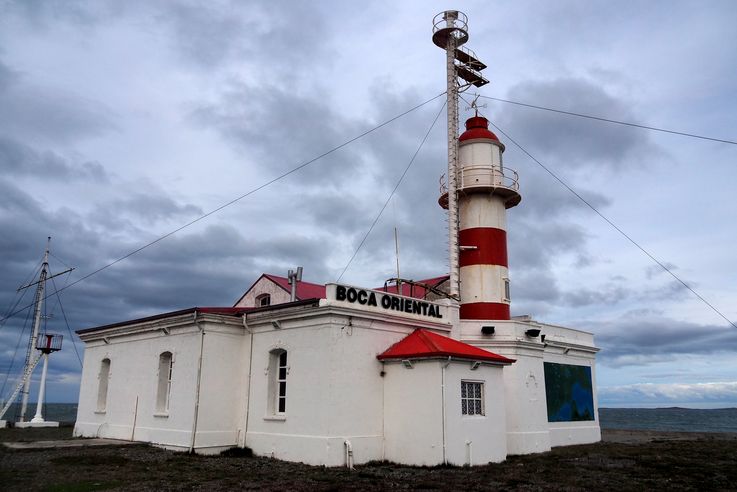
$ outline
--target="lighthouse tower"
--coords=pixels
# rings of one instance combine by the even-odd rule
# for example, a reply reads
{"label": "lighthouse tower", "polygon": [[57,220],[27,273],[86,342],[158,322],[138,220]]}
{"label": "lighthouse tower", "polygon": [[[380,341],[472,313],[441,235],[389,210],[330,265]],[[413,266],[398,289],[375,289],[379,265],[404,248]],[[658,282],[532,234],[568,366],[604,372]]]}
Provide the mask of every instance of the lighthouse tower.
{"label": "lighthouse tower", "polygon": [[506,209],[518,205],[521,200],[516,172],[504,168],[502,161],[504,146],[488,127],[488,120],[478,114],[467,120],[465,133],[457,137],[458,94],[472,86],[481,87],[489,82],[480,74],[487,66],[476,57],[474,52],[462,46],[468,39],[467,16],[461,12],[450,10],[437,15],[434,20],[432,42],[446,51],[448,130],[448,164],[447,185],[441,189],[440,205],[448,211],[449,233],[449,295],[460,302],[460,319],[465,320],[510,320],[510,292],[506,240]]}
{"label": "lighthouse tower", "polygon": [[517,172],[504,167],[502,157],[504,146],[488,127],[488,119],[477,115],[465,121],[466,131],[458,138],[458,166],[457,171],[459,218],[459,231],[458,235],[460,280],[460,318],[470,320],[510,320],[510,284],[508,272],[506,221],[506,209],[516,206],[521,201]]}

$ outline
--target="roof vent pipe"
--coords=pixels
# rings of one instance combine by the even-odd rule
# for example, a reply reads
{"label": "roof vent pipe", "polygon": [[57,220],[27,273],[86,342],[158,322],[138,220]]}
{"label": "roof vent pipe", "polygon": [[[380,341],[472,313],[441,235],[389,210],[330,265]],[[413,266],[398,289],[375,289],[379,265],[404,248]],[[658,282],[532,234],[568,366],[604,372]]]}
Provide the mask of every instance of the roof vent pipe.
{"label": "roof vent pipe", "polygon": [[290,269],[288,272],[288,280],[291,287],[290,299],[291,303],[297,300],[296,292],[297,282],[301,282],[302,278],[303,267],[298,266],[296,272]]}

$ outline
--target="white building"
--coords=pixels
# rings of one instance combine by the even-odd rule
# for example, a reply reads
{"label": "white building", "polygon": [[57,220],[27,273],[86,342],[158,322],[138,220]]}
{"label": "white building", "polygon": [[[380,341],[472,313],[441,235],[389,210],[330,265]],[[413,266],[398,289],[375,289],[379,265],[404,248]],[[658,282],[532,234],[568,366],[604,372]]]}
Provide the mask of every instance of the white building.
{"label": "white building", "polygon": [[[537,322],[529,317],[511,318],[506,242],[506,210],[521,202],[516,179],[502,164],[503,145],[489,129],[486,118],[470,118],[459,140],[458,234],[460,299],[448,297],[448,276],[372,290],[344,285],[297,282],[294,302],[287,278],[262,275],[231,308],[192,308],[131,321],[78,331],[86,346],[75,435],[137,440],[180,450],[212,453],[236,446],[249,447],[257,454],[293,461],[334,466],[378,460],[420,465],[502,462],[507,455],[543,452],[554,446],[595,442],[600,439],[595,380],[595,348],[592,334]],[[447,194],[439,202],[447,207]]]}

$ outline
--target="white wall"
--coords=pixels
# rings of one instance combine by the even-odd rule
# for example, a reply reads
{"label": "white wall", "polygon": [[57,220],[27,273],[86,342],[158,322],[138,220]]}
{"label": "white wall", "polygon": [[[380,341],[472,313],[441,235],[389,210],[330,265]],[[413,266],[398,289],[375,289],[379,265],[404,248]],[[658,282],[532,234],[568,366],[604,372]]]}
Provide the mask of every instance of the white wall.
{"label": "white wall", "polygon": [[[108,334],[108,343],[103,342],[102,335],[89,334],[82,337],[87,338],[75,435],[87,437],[102,437],[150,442],[180,449],[188,449],[192,442],[200,348],[200,329],[195,325],[193,315],[188,315],[186,322],[170,323],[168,336],[161,328],[167,324],[146,323],[132,327],[123,327]],[[202,376],[196,446],[201,451],[223,449],[237,444],[238,430],[245,411],[245,377],[243,353],[248,350],[248,340],[238,319],[206,316],[199,323],[204,330]],[[167,351],[173,353],[173,367],[169,409],[168,413],[157,412],[156,405],[160,354]],[[106,412],[97,412],[98,377],[101,361],[106,358],[110,359],[110,371]]]}
{"label": "white wall", "polygon": [[[507,455],[506,412],[503,371],[507,371],[509,367],[482,365],[471,371],[472,361],[454,361],[447,367],[445,380],[446,388],[446,446],[448,462],[457,465],[477,465],[506,460]],[[481,416],[462,415],[461,402],[461,380],[484,381],[484,399],[485,415]]]}
{"label": "white wall", "polygon": [[[253,363],[246,445],[259,455],[273,456],[280,459],[339,467],[345,463],[344,444],[347,439],[352,443],[355,464],[382,459],[383,435],[382,367],[376,356],[412,331],[410,326],[392,326],[382,321],[334,314],[322,308],[318,316],[307,317],[300,313],[292,318],[286,314],[279,317],[280,329],[275,329],[271,324],[274,314],[248,324],[253,331]],[[268,415],[268,403],[269,357],[269,352],[275,349],[286,349],[288,365],[286,409],[285,415]]]}
{"label": "white wall", "polygon": [[[472,361],[466,361],[431,359],[414,361],[411,369],[406,368],[401,362],[393,361],[385,363],[385,458],[390,461],[415,465],[437,465],[445,462],[457,465],[473,465],[504,461],[506,457],[506,412],[504,400],[502,366],[482,365],[472,371]],[[461,380],[483,382],[485,415],[462,415],[461,400]],[[445,444],[445,460],[443,449]]]}
{"label": "white wall", "polygon": [[[110,338],[109,345],[100,340],[87,343],[85,354],[75,435],[87,437],[102,437],[142,441],[188,447],[190,442],[197,366],[196,361],[199,355],[199,337],[197,327],[189,326],[172,331],[171,335],[163,335],[159,331]],[[174,361],[169,412],[165,415],[156,412],[159,355],[167,351],[172,352]],[[96,412],[99,367],[104,358],[110,358],[110,371],[106,411],[101,413]]]}
{"label": "white wall", "polygon": [[443,436],[442,432],[443,412],[441,385],[442,373],[441,364],[438,360],[415,362],[412,369],[407,369],[400,363],[385,363],[384,392],[384,407],[385,459],[394,462],[415,465],[425,465],[430,466],[443,463]]}
{"label": "white wall", "polygon": [[241,327],[231,327],[209,322],[202,325],[205,331],[203,350],[203,357],[196,439],[195,448],[200,451],[212,448],[215,452],[225,447],[237,446],[244,429],[243,421],[247,405],[248,369],[248,359],[250,348],[250,338]]}

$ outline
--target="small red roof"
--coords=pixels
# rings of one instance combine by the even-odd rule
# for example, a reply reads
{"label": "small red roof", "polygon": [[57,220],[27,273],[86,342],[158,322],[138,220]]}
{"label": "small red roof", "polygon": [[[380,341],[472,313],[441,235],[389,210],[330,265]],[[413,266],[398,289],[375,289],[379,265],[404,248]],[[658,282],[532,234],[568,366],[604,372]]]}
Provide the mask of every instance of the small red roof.
{"label": "small red roof", "polygon": [[490,139],[495,141],[501,143],[496,135],[487,128],[489,124],[487,119],[481,116],[477,116],[468,119],[465,124],[466,130],[459,138],[460,142],[473,139]]}
{"label": "small red roof", "polygon": [[462,342],[422,329],[416,329],[415,331],[398,342],[376,357],[380,360],[395,359],[406,359],[432,357],[449,357],[472,360],[495,362],[501,364],[512,364],[514,360]]}
{"label": "small red roof", "polygon": [[[308,282],[298,281],[296,289],[296,296],[298,300],[305,300],[314,298],[321,299],[326,297],[326,289],[325,285],[316,284]],[[273,281],[288,292],[291,292],[291,286],[289,283],[288,278],[265,273],[263,276]]]}

